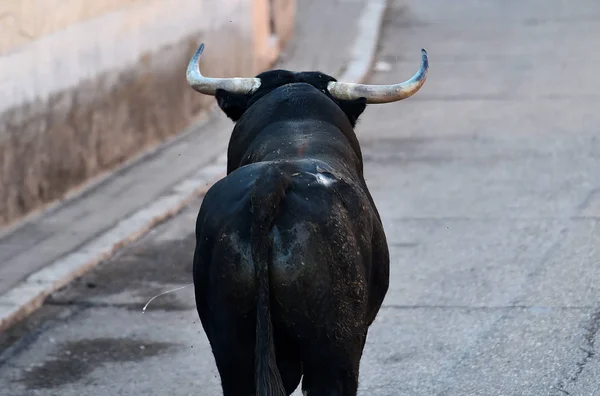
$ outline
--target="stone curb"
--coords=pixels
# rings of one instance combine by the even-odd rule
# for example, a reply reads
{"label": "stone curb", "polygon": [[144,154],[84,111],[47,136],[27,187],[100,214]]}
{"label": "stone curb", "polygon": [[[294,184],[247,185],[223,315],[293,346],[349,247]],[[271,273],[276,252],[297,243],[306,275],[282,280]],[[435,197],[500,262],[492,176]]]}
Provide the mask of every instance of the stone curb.
{"label": "stone curb", "polygon": [[384,15],[387,8],[388,0],[369,0],[364,9],[358,24],[359,30],[352,49],[350,60],[343,75],[337,80],[349,82],[364,82],[369,76],[372,64],[375,57]]}
{"label": "stone curb", "polygon": [[[0,297],[0,332],[20,321],[39,308],[50,294],[63,287],[90,270],[124,246],[138,239],[149,231],[157,224],[166,220],[180,212],[193,199],[206,193],[213,183],[223,177],[226,164],[226,156],[222,155],[212,164],[203,168],[191,177],[180,182],[168,193],[150,205],[140,209],[85,245],[29,276],[22,282]],[[350,60],[343,76],[338,80],[350,82],[363,82],[368,76],[375,55],[384,13],[387,7],[387,0],[370,0],[363,11],[359,25],[359,29],[350,56]]]}

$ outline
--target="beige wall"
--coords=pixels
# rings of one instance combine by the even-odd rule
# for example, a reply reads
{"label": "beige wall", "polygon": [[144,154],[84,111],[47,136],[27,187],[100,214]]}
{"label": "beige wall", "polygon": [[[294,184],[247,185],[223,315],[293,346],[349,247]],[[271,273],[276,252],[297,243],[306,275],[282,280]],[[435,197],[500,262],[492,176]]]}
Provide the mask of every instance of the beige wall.
{"label": "beige wall", "polygon": [[0,54],[5,53],[16,47],[69,26],[74,23],[86,20],[107,12],[125,7],[133,3],[144,0],[23,0],[1,0],[0,5],[0,24],[2,33],[0,37]]}
{"label": "beige wall", "polygon": [[[196,94],[185,82],[185,67],[201,40],[207,44],[201,65],[205,74],[219,77],[255,75],[274,62],[283,41],[272,37],[269,28],[269,0],[5,0],[0,2],[0,24],[3,33],[0,40],[0,227],[20,219],[25,215],[61,197],[72,188],[104,171],[114,168],[127,159],[179,132],[193,121],[194,117],[214,99]],[[279,31],[290,31],[295,16],[289,12],[277,14]],[[291,0],[274,0],[287,3]]]}
{"label": "beige wall", "polygon": [[271,0],[272,10],[274,14],[275,33],[284,45],[289,41],[294,32],[295,24],[289,22],[294,20],[296,13],[296,0]]}

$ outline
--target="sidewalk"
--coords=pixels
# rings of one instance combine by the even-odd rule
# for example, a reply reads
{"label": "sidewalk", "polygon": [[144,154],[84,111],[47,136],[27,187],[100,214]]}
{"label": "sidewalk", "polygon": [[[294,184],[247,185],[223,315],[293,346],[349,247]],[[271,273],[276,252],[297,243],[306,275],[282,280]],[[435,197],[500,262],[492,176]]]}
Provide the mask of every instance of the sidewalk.
{"label": "sidewalk", "polygon": [[[61,287],[107,258],[122,246],[135,240],[162,221],[175,214],[194,198],[205,192],[212,183],[222,176],[225,169],[225,150],[233,124],[220,111],[216,111],[170,142],[97,182],[77,196],[50,210],[0,238],[0,331],[37,308],[48,294]],[[361,29],[359,23],[376,26],[385,6],[385,0],[329,2],[325,5],[317,0],[302,1],[298,9],[296,35],[282,56],[279,67],[295,70],[319,70],[339,77],[348,65],[363,65],[375,48],[373,39],[358,43],[358,47],[354,49],[356,35],[365,30],[368,37],[379,30],[375,28]],[[331,29],[345,30],[346,34],[327,34]],[[210,43],[206,43],[205,57],[210,57]],[[355,73],[346,77],[354,79],[362,77]]]}

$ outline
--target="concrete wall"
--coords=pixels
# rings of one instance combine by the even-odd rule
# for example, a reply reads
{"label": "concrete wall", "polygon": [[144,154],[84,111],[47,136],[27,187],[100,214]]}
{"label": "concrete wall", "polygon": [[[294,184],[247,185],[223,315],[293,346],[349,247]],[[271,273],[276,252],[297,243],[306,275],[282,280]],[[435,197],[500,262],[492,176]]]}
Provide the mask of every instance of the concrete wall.
{"label": "concrete wall", "polygon": [[[195,93],[185,82],[185,67],[200,41],[207,43],[201,67],[206,75],[221,77],[254,75],[270,66],[293,31],[295,0],[5,0],[0,3],[0,166],[0,226],[4,226],[65,195],[69,190],[177,133],[187,126],[213,99]],[[274,39],[271,30],[273,24],[281,40]]]}
{"label": "concrete wall", "polygon": [[274,34],[279,38],[281,45],[285,45],[291,38],[294,32],[295,23],[290,23],[290,21],[294,21],[296,13],[296,0],[270,0],[272,13],[271,14]]}

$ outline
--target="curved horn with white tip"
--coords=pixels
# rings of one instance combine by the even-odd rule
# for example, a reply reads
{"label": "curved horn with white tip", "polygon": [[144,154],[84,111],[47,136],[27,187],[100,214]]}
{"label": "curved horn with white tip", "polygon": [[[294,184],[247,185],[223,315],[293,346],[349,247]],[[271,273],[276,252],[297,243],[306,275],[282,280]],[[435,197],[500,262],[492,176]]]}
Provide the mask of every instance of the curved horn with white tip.
{"label": "curved horn with white tip", "polygon": [[330,82],[328,85],[328,90],[331,95],[342,100],[351,100],[363,97],[367,99],[367,103],[372,104],[388,103],[401,100],[409,97],[416,93],[423,85],[426,81],[428,69],[428,59],[426,50],[422,49],[422,56],[420,70],[410,79],[401,83],[390,85],[373,85],[339,82]]}
{"label": "curved horn with white tip", "polygon": [[261,80],[258,78],[213,78],[205,77],[201,74],[199,66],[199,60],[204,48],[204,43],[202,43],[189,62],[186,73],[187,82],[195,91],[208,95],[215,95],[216,89],[222,89],[229,92],[234,93],[250,94],[256,91],[261,86]]}

